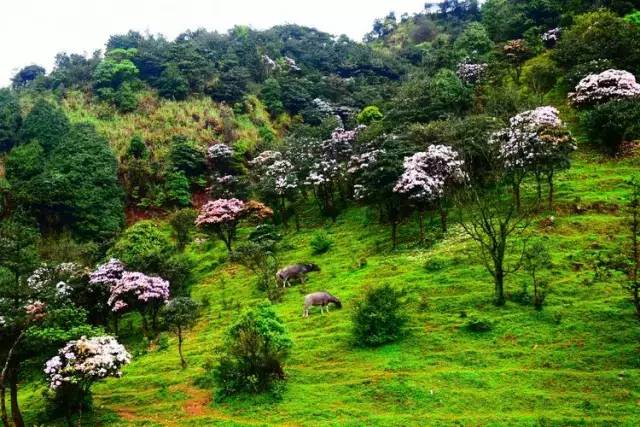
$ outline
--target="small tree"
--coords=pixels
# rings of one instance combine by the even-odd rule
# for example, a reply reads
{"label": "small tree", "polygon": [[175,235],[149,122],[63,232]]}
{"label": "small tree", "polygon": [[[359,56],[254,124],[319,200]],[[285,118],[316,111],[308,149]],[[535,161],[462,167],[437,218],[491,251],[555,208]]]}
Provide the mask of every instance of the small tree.
{"label": "small tree", "polygon": [[182,251],[191,240],[191,235],[195,228],[194,226],[194,222],[197,216],[197,212],[193,209],[189,208],[185,208],[179,210],[174,213],[169,222],[173,230],[173,236],[176,241],[177,248]]}
{"label": "small tree", "polygon": [[79,413],[79,423],[81,426],[82,412],[87,398],[90,394],[93,383],[107,377],[118,377],[122,376],[121,367],[129,363],[131,356],[121,344],[112,336],[102,336],[87,338],[83,336],[79,340],[70,341],[58,351],[58,354],[46,362],[44,370],[49,383],[49,387],[54,393],[54,400],[65,409],[66,417],[70,426],[73,414]]}
{"label": "small tree", "polygon": [[402,293],[392,288],[387,284],[379,287],[368,289],[363,300],[356,303],[355,310],[352,317],[354,342],[358,345],[368,347],[374,347],[398,340],[402,333],[402,328],[408,319],[403,310]]}
{"label": "small tree", "polygon": [[528,219],[518,208],[514,198],[503,198],[501,188],[490,190],[481,195],[476,189],[469,187],[465,198],[461,200],[461,208],[470,213],[459,222],[468,236],[477,243],[480,249],[480,255],[483,265],[493,278],[494,282],[495,294],[494,303],[499,306],[504,305],[505,301],[504,290],[504,280],[507,275],[516,271],[520,266],[520,261],[511,266],[505,265],[507,255],[524,251],[524,243],[520,249],[515,238],[522,233],[529,223]]}
{"label": "small tree", "polygon": [[624,287],[629,291],[636,312],[636,316],[640,319],[640,235],[640,177],[635,177],[630,181],[631,189],[630,199],[628,205],[628,209],[630,216],[630,238],[631,248],[626,265],[627,280]]}
{"label": "small tree", "polygon": [[253,242],[248,242],[234,249],[231,257],[232,261],[239,263],[250,270],[258,276],[258,287],[260,290],[267,291],[273,286],[274,277],[277,270],[278,260],[274,248],[266,245]]}
{"label": "small tree", "polygon": [[199,214],[195,221],[195,225],[215,234],[224,242],[228,251],[232,252],[232,244],[235,237],[237,225],[244,213],[244,202],[234,198],[232,199],[220,199],[206,203],[201,209]]}
{"label": "small tree", "polygon": [[220,398],[239,393],[257,393],[269,390],[277,382],[285,380],[284,363],[288,356],[292,343],[282,322],[273,309],[269,302],[264,302],[243,314],[227,331],[222,349],[223,353],[219,365],[215,368],[214,376],[218,385]]}
{"label": "small tree", "polygon": [[533,303],[536,310],[541,310],[548,291],[548,283],[546,278],[540,276],[540,272],[549,269],[551,266],[551,259],[546,246],[540,242],[537,242],[532,245],[524,252],[523,261],[523,267],[530,277],[533,285]]}
{"label": "small tree", "polygon": [[169,301],[162,309],[161,313],[165,325],[177,335],[178,339],[178,350],[182,368],[186,368],[187,363],[184,357],[182,347],[184,338],[183,333],[192,328],[196,324],[199,314],[199,305],[189,297],[178,297]]}

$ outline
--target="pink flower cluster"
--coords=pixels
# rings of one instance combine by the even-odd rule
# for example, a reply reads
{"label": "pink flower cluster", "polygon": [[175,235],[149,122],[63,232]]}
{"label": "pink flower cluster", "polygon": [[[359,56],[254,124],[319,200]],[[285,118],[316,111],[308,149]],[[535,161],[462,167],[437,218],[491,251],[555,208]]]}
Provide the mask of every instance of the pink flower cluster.
{"label": "pink flower cluster", "polygon": [[468,84],[472,84],[477,82],[482,79],[488,67],[487,63],[472,63],[465,61],[458,64],[456,73],[460,79],[464,82]]}
{"label": "pink flower cluster", "polygon": [[57,389],[64,384],[85,384],[111,376],[118,377],[122,376],[121,367],[129,363],[132,356],[127,352],[124,346],[111,336],[102,336],[87,338],[83,336],[77,340],[69,341],[63,348],[59,349],[58,354],[47,361],[43,371],[47,375],[50,388]]}
{"label": "pink flower cluster", "polygon": [[25,306],[25,311],[27,315],[28,320],[32,322],[38,321],[42,319],[46,316],[46,304],[41,301],[33,301]]}
{"label": "pink flower cluster", "polygon": [[148,276],[139,272],[127,272],[125,271],[120,279],[112,286],[109,298],[107,302],[114,312],[118,312],[126,309],[129,305],[128,301],[134,300],[140,303],[145,304],[151,302],[166,302],[169,298],[170,287],[168,281],[156,276]]}
{"label": "pink flower cluster", "polygon": [[427,152],[418,152],[411,156],[405,158],[404,165],[405,170],[394,187],[395,192],[405,194],[412,200],[423,202],[433,201],[443,196],[447,185],[464,181],[465,175],[463,169],[464,161],[460,159],[458,153],[448,146],[442,145],[429,145]]}
{"label": "pink flower cluster", "polygon": [[199,214],[195,221],[196,226],[201,226],[219,224],[237,221],[242,215],[244,207],[244,202],[235,198],[229,199],[219,199],[207,202],[201,209]]}
{"label": "pink flower cluster", "polygon": [[125,271],[125,268],[122,262],[112,257],[107,263],[98,266],[97,269],[90,273],[89,283],[93,285],[100,285],[113,286],[122,276]]}
{"label": "pink flower cluster", "polygon": [[637,83],[634,75],[626,71],[622,70],[609,69],[598,74],[590,74],[581,80],[575,88],[575,91],[568,95],[569,100],[573,105],[580,106],[592,105],[618,99],[631,98],[635,98],[640,97],[640,84]]}

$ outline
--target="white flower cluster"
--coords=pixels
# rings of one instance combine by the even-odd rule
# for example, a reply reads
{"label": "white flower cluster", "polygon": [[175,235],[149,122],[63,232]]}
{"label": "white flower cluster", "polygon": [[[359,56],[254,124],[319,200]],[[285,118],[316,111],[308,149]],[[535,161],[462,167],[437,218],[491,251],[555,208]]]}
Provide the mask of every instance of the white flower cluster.
{"label": "white flower cluster", "polygon": [[468,84],[472,84],[477,82],[482,79],[488,67],[487,63],[472,63],[465,61],[458,64],[456,73],[460,79],[464,82]]}
{"label": "white flower cluster", "polygon": [[418,152],[411,156],[405,158],[404,165],[405,170],[394,187],[394,191],[406,195],[413,200],[423,202],[433,201],[443,196],[447,185],[464,181],[465,175],[463,169],[464,161],[460,159],[458,153],[448,146],[442,145],[429,145],[427,152]]}
{"label": "white flower cluster", "polygon": [[57,389],[64,384],[86,384],[110,376],[121,377],[121,367],[130,362],[131,356],[121,344],[112,336],[102,336],[87,338],[83,336],[77,340],[69,341],[63,348],[59,349],[58,354],[46,362],[44,372],[47,376],[50,388]]}
{"label": "white flower cluster", "polygon": [[549,47],[553,47],[558,41],[560,37],[562,30],[559,26],[555,28],[551,29],[542,34],[541,38],[545,45]]}
{"label": "white flower cluster", "polygon": [[298,179],[295,173],[295,169],[293,164],[287,160],[276,160],[267,168],[266,175],[273,180],[274,189],[277,195],[284,195],[298,187]]}
{"label": "white flower cluster", "polygon": [[494,133],[490,139],[490,143],[498,148],[499,155],[507,169],[524,169],[551,157],[557,150],[572,151],[576,148],[573,140],[569,139],[569,145],[565,144],[566,139],[551,138],[545,136],[545,131],[552,129],[563,129],[563,124],[559,117],[559,112],[555,107],[544,106],[518,114],[511,118],[509,126]]}
{"label": "white flower cluster", "polygon": [[295,60],[294,59],[287,56],[285,56],[284,59],[285,64],[287,65],[289,69],[291,69],[295,71],[301,71],[301,68],[297,65]]}
{"label": "white flower cluster", "polygon": [[56,296],[61,297],[66,297],[70,295],[72,288],[67,282],[70,280],[76,279],[83,274],[83,270],[78,264],[71,262],[58,264],[57,266],[51,266],[44,264],[37,268],[27,279],[27,284],[30,289],[37,294],[42,294],[46,292],[54,291]]}
{"label": "white flower cluster", "polygon": [[258,168],[265,168],[269,166],[275,162],[282,159],[282,153],[276,151],[268,150],[261,153],[256,157],[248,163],[253,167]]}
{"label": "white flower cluster", "polygon": [[213,161],[226,160],[230,159],[233,155],[233,151],[228,145],[221,143],[217,143],[210,146],[207,150],[207,155],[208,159]]}
{"label": "white flower cluster", "polygon": [[609,69],[598,74],[590,74],[581,80],[575,88],[575,91],[568,95],[569,101],[576,106],[582,106],[603,103],[611,100],[640,97],[640,84],[637,83],[634,75],[626,71],[622,70]]}
{"label": "white flower cluster", "polygon": [[308,185],[320,185],[328,183],[341,176],[348,167],[347,164],[350,160],[353,152],[353,145],[361,131],[367,127],[363,125],[360,125],[352,130],[346,130],[342,128],[338,128],[333,131],[330,138],[322,142],[319,146],[315,162],[311,165],[309,174],[305,182]]}
{"label": "white flower cluster", "polygon": [[385,149],[373,149],[375,150],[368,151],[358,155],[352,155],[347,166],[347,173],[354,174],[374,166],[377,161],[379,156],[385,153]]}

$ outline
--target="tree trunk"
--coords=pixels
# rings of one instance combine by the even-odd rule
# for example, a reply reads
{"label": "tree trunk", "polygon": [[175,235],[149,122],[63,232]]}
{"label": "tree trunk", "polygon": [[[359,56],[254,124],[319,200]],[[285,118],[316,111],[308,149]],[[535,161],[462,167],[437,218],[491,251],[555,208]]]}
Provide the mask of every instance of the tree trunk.
{"label": "tree trunk", "polygon": [[[13,360],[13,354],[18,345],[25,333],[24,329],[16,339],[7,354],[4,365],[0,374],[0,397],[1,417],[3,422],[6,427],[10,426],[9,418],[6,407],[6,380],[9,379],[10,383],[10,387],[12,414],[15,422],[16,413],[22,421],[17,401],[17,385],[15,389],[12,384],[13,379],[12,376],[17,377],[17,368],[14,364]],[[15,412],[14,409],[14,393],[16,394],[15,405]]]}
{"label": "tree trunk", "polygon": [[286,228],[288,224],[288,222],[286,216],[286,202],[284,197],[281,197],[280,210],[280,214],[282,223],[285,227]]}
{"label": "tree trunk", "polygon": [[501,265],[500,266],[496,265],[495,268],[494,283],[495,281],[495,305],[499,306],[503,306],[505,304],[504,289],[504,273],[503,269]]}
{"label": "tree trunk", "polygon": [[1,417],[3,424],[5,427],[9,427],[10,426],[9,417],[7,412],[6,403],[6,388],[3,380],[0,386],[0,401],[1,413]]}
{"label": "tree trunk", "polygon": [[440,204],[439,211],[440,209],[441,228],[443,233],[446,233],[447,229],[447,212],[445,208],[444,208],[442,204]]}
{"label": "tree trunk", "polygon": [[391,224],[392,228],[392,236],[391,234],[392,240],[392,248],[395,250],[397,246],[397,221],[393,220],[392,220]]}
{"label": "tree trunk", "polygon": [[537,195],[536,205],[536,209],[539,210],[541,205],[542,193],[542,186],[541,182],[542,176],[541,178],[540,174],[536,174]]}
{"label": "tree trunk", "polygon": [[17,368],[13,367],[9,373],[10,390],[11,406],[11,411],[14,424],[15,427],[24,427],[24,423],[22,415],[19,407],[18,398],[18,381]]}
{"label": "tree trunk", "polygon": [[424,226],[424,210],[420,209],[418,212],[419,228],[419,244],[423,244],[425,239]]}
{"label": "tree trunk", "polygon": [[516,209],[519,213],[521,207],[520,188],[520,183],[518,182],[514,182],[513,185],[513,194],[516,204]]}
{"label": "tree trunk", "polygon": [[548,183],[549,187],[548,202],[548,209],[551,210],[553,209],[554,189],[553,180],[553,174],[551,171],[547,176]]}
{"label": "tree trunk", "polygon": [[178,348],[181,361],[181,363],[182,369],[186,369],[187,365],[186,361],[183,355],[182,347],[183,339],[182,335],[182,331],[180,327],[178,327]]}

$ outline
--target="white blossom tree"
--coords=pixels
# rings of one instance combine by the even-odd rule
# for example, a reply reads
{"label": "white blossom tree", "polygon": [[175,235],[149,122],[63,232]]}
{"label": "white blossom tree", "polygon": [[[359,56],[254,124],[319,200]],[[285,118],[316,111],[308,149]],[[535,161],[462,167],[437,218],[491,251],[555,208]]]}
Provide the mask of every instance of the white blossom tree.
{"label": "white blossom tree", "polygon": [[612,100],[635,98],[640,97],[640,84],[637,83],[634,75],[624,70],[609,69],[598,74],[590,74],[581,80],[575,88],[574,92],[569,93],[568,97],[571,104],[580,107],[589,106],[603,103]]}

